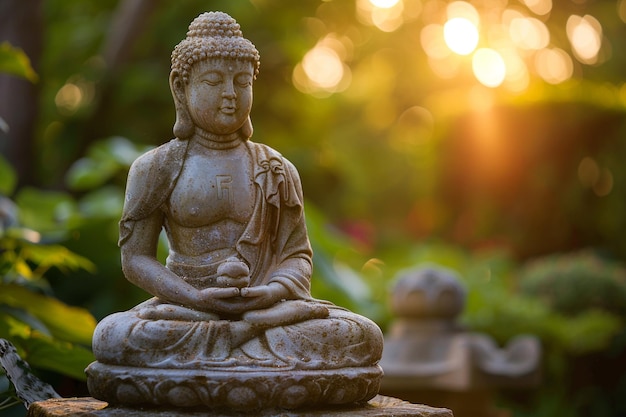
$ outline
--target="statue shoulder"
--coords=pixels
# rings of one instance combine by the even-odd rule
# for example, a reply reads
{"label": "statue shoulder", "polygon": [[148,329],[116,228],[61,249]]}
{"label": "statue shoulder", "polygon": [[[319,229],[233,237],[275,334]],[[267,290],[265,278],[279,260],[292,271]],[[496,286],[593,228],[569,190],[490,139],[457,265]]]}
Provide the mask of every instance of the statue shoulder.
{"label": "statue shoulder", "polygon": [[122,220],[137,220],[147,216],[163,203],[170,193],[182,168],[184,162],[187,142],[175,139],[147,152],[135,160],[131,166],[128,176],[125,201]]}
{"label": "statue shoulder", "polygon": [[164,173],[175,171],[180,171],[185,155],[188,142],[177,139],[173,139],[145,153],[136,159],[131,166],[129,174],[129,178],[150,176],[158,174],[162,177]]}

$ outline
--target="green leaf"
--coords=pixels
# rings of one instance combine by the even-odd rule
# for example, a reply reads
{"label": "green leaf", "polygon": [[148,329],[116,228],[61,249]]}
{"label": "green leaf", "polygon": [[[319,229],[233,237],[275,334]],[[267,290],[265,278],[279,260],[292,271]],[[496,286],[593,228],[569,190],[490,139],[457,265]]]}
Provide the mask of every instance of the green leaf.
{"label": "green leaf", "polygon": [[40,190],[30,187],[24,187],[17,195],[15,200],[19,208],[20,221],[23,226],[40,232],[44,235],[48,233],[66,233],[78,218],[78,214],[76,204],[70,195],[61,192],[45,191]]}
{"label": "green leaf", "polygon": [[95,272],[95,266],[90,260],[70,251],[66,247],[59,245],[40,245],[24,242],[21,254],[24,258],[37,264],[37,269],[45,270],[51,267],[55,267],[63,271],[83,269],[91,272]]}
{"label": "green leaf", "polygon": [[11,307],[4,304],[0,304],[0,320],[4,317],[6,321],[9,316],[18,321],[22,323],[27,325],[31,329],[39,331],[47,336],[51,336],[48,330],[44,324],[38,319],[27,312],[21,309]]}
{"label": "green leaf", "polygon": [[[32,329],[27,324],[11,315],[8,314],[0,310],[0,337],[8,340],[12,340],[17,338],[21,339],[25,339],[29,337]],[[21,352],[17,352],[21,354]]]}
{"label": "green leaf", "polygon": [[86,378],[84,371],[87,365],[95,360],[92,352],[84,347],[50,338],[37,331],[33,331],[29,338],[22,341],[22,345],[27,354],[24,359],[33,367],[55,371],[67,375],[71,376],[79,380],[85,380]]}
{"label": "green leaf", "polygon": [[15,345],[19,355],[33,367],[55,371],[81,380],[85,379],[84,368],[94,360],[93,352],[82,346],[57,339],[33,328],[11,314],[0,311],[0,337],[9,340]]}
{"label": "green leaf", "polygon": [[84,196],[79,203],[79,207],[82,214],[88,217],[109,218],[120,219],[124,200],[124,189],[114,186],[106,186],[93,191]]}
{"label": "green leaf", "polygon": [[24,78],[34,83],[38,81],[38,76],[31,66],[30,60],[26,54],[24,53],[22,49],[13,47],[10,43],[6,41],[0,44],[0,72]]}
{"label": "green leaf", "polygon": [[66,182],[71,189],[79,191],[89,190],[97,187],[108,181],[118,170],[118,165],[112,160],[108,159],[104,160],[87,157],[77,160],[70,168],[66,177]]}
{"label": "green leaf", "polygon": [[128,169],[134,160],[151,148],[150,147],[134,145],[130,140],[123,137],[115,136],[95,143],[88,149],[87,156],[76,161],[70,168],[66,176],[66,182],[71,189],[81,191],[93,189],[104,184],[117,174]]}
{"label": "green leaf", "polygon": [[13,192],[17,183],[17,176],[14,169],[8,161],[0,154],[0,194],[3,194],[9,197]]}
{"label": "green leaf", "polygon": [[41,321],[55,338],[65,341],[78,343],[90,346],[96,323],[95,318],[85,309],[69,306],[54,298],[32,292],[24,287],[10,284],[8,285],[0,285],[0,302],[14,308],[23,309]]}
{"label": "green leaf", "polygon": [[136,145],[128,139],[120,136],[115,136],[96,143],[89,149],[89,155],[96,159],[112,159],[121,166],[128,167],[142,154],[147,151],[150,147]]}

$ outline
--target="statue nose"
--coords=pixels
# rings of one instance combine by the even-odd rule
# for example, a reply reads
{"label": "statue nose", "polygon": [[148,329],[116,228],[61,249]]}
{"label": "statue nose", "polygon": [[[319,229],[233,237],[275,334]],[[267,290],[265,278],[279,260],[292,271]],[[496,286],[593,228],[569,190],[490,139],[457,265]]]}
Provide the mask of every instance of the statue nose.
{"label": "statue nose", "polygon": [[234,85],[231,83],[227,83],[222,93],[222,97],[227,98],[235,98],[236,96]]}

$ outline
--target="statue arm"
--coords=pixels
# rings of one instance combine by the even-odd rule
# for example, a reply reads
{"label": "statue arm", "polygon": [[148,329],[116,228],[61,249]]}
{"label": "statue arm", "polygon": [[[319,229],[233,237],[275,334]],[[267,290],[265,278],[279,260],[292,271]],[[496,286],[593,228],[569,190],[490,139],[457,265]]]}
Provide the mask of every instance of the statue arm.
{"label": "statue arm", "polygon": [[149,216],[135,222],[133,232],[121,247],[122,270],[129,281],[153,295],[172,304],[181,305],[202,311],[209,311],[220,312],[229,311],[233,307],[225,300],[239,295],[239,288],[211,288],[200,290],[192,286],[168,269],[156,259],[156,252],[163,219],[163,215],[160,210],[156,210]]}

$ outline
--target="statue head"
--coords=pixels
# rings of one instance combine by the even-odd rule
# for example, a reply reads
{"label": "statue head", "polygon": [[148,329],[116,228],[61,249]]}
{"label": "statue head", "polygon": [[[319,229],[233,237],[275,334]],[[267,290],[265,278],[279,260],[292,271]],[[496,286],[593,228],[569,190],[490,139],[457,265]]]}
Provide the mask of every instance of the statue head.
{"label": "statue head", "polygon": [[[195,130],[194,123],[187,108],[187,103],[177,92],[185,89],[189,83],[189,77],[193,67],[198,63],[206,60],[217,59],[250,62],[253,67],[253,76],[255,80],[259,70],[260,58],[258,51],[252,43],[243,37],[239,24],[228,14],[221,12],[208,12],[200,15],[194,19],[190,25],[185,39],[180,42],[173,50],[171,58],[170,86],[176,106],[176,122],[173,129],[175,136],[181,139],[187,139],[192,136]],[[249,116],[240,130],[240,135],[247,140],[252,134],[252,125]]]}

